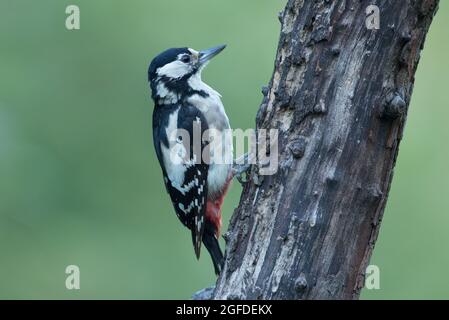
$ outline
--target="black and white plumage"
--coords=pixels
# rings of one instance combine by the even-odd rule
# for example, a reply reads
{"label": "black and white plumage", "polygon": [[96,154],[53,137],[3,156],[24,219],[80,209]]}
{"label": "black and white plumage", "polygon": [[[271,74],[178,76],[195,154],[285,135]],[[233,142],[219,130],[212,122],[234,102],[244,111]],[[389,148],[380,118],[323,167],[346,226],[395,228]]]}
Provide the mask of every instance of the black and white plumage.
{"label": "black and white plumage", "polygon": [[[201,80],[201,71],[210,59],[223,50],[224,45],[199,52],[189,48],[178,48],[168,49],[153,59],[149,67],[148,76],[155,107],[153,113],[153,141],[164,178],[164,182],[173,204],[176,214],[183,225],[190,229],[196,257],[200,256],[201,243],[203,242],[211,255],[216,274],[220,272],[223,262],[223,256],[218,243],[221,224],[221,206],[232,175],[232,137],[228,120],[219,94]],[[213,131],[220,143],[208,145],[204,138],[205,134]]]}

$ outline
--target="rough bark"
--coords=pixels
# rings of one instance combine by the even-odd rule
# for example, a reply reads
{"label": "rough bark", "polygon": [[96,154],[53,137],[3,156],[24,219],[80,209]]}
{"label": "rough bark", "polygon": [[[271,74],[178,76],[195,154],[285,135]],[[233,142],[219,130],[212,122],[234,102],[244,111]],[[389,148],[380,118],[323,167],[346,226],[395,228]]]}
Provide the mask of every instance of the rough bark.
{"label": "rough bark", "polygon": [[[279,15],[282,25],[274,72],[257,115],[256,127],[267,129],[275,128],[279,130],[279,169],[276,174],[258,179],[258,167],[254,166],[244,187],[239,206],[234,213],[226,236],[227,244],[226,262],[213,294],[214,299],[357,299],[364,283],[364,273],[375,243],[386,202],[412,91],[415,73],[426,34],[438,5],[438,0],[331,1],[289,0],[284,11]],[[380,9],[380,30],[370,30],[365,26],[366,6],[376,4]]]}

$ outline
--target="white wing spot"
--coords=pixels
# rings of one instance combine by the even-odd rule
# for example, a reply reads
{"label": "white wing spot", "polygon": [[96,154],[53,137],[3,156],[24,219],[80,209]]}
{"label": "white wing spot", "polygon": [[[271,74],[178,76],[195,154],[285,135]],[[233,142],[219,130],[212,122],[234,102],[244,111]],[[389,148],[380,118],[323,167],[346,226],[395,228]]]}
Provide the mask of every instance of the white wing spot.
{"label": "white wing spot", "polygon": [[189,206],[186,209],[182,203],[179,203],[178,205],[179,209],[185,214],[191,213],[190,212],[194,206],[194,204],[192,201]]}

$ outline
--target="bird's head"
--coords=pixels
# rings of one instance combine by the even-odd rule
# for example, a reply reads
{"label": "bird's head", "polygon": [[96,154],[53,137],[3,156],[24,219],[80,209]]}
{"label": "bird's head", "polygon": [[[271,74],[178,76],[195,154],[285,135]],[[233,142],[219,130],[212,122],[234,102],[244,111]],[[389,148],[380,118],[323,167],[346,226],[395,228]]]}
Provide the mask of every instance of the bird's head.
{"label": "bird's head", "polygon": [[153,59],[149,67],[148,74],[148,80],[150,84],[152,92],[152,97],[157,103],[168,104],[177,102],[184,96],[189,94],[193,90],[189,82],[193,78],[201,80],[201,72],[210,60],[224,49],[225,45],[215,47],[200,51],[189,48],[174,48],[168,49],[161,53]]}

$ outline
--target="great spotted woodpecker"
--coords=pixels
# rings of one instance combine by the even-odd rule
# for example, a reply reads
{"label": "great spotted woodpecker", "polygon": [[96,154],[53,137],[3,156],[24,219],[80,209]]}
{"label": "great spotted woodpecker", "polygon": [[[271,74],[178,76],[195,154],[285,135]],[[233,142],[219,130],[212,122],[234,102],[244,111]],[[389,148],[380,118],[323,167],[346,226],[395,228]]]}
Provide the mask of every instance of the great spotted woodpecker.
{"label": "great spotted woodpecker", "polygon": [[218,242],[221,225],[221,209],[223,201],[233,175],[232,164],[233,155],[232,138],[229,121],[220,98],[220,94],[202,81],[201,72],[208,62],[226,47],[219,46],[198,52],[190,48],[174,48],[166,50],[154,58],[149,67],[148,76],[154,102],[153,121],[153,140],[156,152],[162,171],[166,188],[169,194],[177,216],[184,226],[191,230],[192,240],[196,257],[200,257],[201,241],[205,246],[211,255],[216,275],[220,273],[223,263],[223,255]]}

